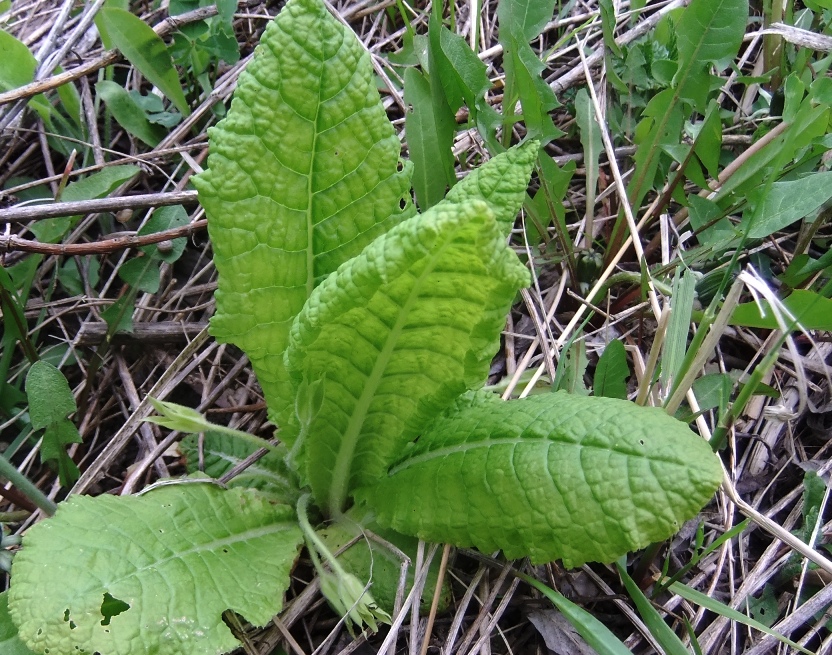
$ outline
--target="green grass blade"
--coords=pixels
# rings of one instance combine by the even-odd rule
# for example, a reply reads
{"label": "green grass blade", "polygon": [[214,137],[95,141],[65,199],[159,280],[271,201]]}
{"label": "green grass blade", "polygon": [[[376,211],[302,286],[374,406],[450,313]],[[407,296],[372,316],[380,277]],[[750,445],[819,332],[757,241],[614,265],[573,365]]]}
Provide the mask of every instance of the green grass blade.
{"label": "green grass blade", "polygon": [[691,655],[681,640],[666,623],[654,606],[646,597],[636,583],[628,574],[624,565],[619,561],[616,565],[623,583],[628,593],[635,604],[639,613],[650,632],[663,649],[666,655]]}
{"label": "green grass blade", "polygon": [[562,594],[533,578],[521,573],[515,574],[542,593],[570,622],[589,645],[600,655],[632,655],[631,651],[602,623],[591,614],[577,605],[566,599]]}
{"label": "green grass blade", "polygon": [[808,655],[816,654],[792,641],[786,637],[723,603],[689,587],[679,582],[676,582],[670,585],[669,590],[696,604],[727,618],[770,635],[783,643]]}

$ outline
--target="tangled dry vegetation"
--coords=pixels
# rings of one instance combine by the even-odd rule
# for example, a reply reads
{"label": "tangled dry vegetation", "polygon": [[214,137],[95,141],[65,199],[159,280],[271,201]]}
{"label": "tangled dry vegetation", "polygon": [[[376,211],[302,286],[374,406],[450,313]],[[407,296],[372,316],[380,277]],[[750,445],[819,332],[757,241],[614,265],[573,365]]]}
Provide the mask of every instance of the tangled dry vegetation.
{"label": "tangled dry vegetation", "polygon": [[[673,540],[629,557],[631,576],[644,588],[684,567],[700,551],[749,517],[751,521],[685,571],[681,581],[820,653],[832,650],[827,608],[832,602],[831,568],[823,553],[831,531],[827,503],[832,400],[830,396],[828,315],[784,344],[779,330],[729,322],[733,306],[766,295],[800,254],[821,262],[831,238],[827,212],[727,250],[697,241],[679,201],[695,182],[674,178],[678,165],[664,162],[666,181],[632,210],[639,229],[635,241],[613,233],[623,209],[620,189],[633,175],[634,130],[648,97],[661,87],[659,66],[643,60],[650,47],[638,46],[684,1],[670,0],[630,10],[627,2],[617,5],[620,59],[603,58],[603,32],[596,2],[565,2],[531,45],[547,65],[542,74],[562,105],[550,113],[564,134],[546,148],[561,169],[575,168],[564,189],[562,228],[556,213],[520,216],[512,241],[535,275],[513,310],[489,379],[508,397],[552,384],[578,392],[592,386],[599,356],[611,341],[621,341],[627,352],[629,398],[662,405],[667,387],[649,384],[681,336],[668,332],[670,298],[686,292],[673,275],[683,261],[697,273],[697,301],[690,296],[681,342],[694,333],[720,281],[727,279],[725,304],[695,360],[687,361],[702,408],[694,423],[705,438],[723,425],[729,428],[722,453],[727,482],[707,509]],[[28,362],[40,357],[59,366],[68,379],[78,406],[73,418],[82,439],[68,449],[81,474],[71,487],[72,494],[131,494],[157,480],[185,473],[178,435],[140,420],[150,413],[147,395],[197,408],[211,420],[268,438],[274,435],[257,382],[244,355],[206,335],[217,282],[204,217],[188,179],[201,169],[208,153],[207,128],[218,121],[266,23],[283,4],[241,1],[232,18],[240,59],[229,65],[213,52],[190,51],[182,38],[179,69],[190,115],[184,117],[147,95],[152,85],[115,50],[105,50],[90,18],[104,4],[21,0],[2,7],[1,24],[43,62],[35,87],[0,86],[0,182],[2,194],[0,250],[5,271],[1,369],[4,374],[0,444],[17,468],[54,501],[70,492],[41,460],[22,392]],[[450,609],[427,625],[426,615],[403,617],[394,652],[475,653],[583,653],[572,628],[538,593],[511,575],[514,566],[529,572],[597,615],[635,653],[663,652],[653,627],[644,624],[613,566],[589,565],[568,571],[555,564],[539,567],[462,550],[451,555],[446,572],[454,592]],[[729,163],[747,161],[775,137],[779,118],[768,110],[773,79],[766,75],[771,36],[760,33],[763,8],[753,3],[746,36],[736,60],[721,71],[719,182],[730,180]],[[415,34],[427,34],[430,7],[390,1],[333,2],[333,8],[372,53],[383,101],[407,152],[402,67],[417,62],[405,14]],[[317,592],[312,568],[300,562],[283,615],[264,631],[235,626],[249,654],[376,652],[387,633],[353,640],[343,631],[329,635],[338,620]],[[773,652],[779,642],[669,590],[653,600],[685,642],[694,634],[703,654]],[[503,63],[494,1],[460,2],[444,11],[456,32],[474,43],[493,83],[486,101],[501,109]],[[576,96],[592,79],[615,158],[588,162],[576,112]],[[217,14],[216,6],[193,2],[174,19],[163,4],[140,2],[129,8],[168,42],[186,26]],[[132,133],[123,128],[101,92],[113,79],[144,96],[145,112]],[[459,177],[488,155],[477,128],[464,129],[469,114],[459,110],[454,147]],[[18,486],[6,484],[1,508],[10,532],[23,533],[39,516],[35,504]],[[169,252],[183,242],[182,256],[159,259],[159,286],[124,268],[139,246]],[[57,198],[77,180],[116,164],[136,166],[141,174],[107,180],[101,188],[64,194],[62,206],[36,201]],[[67,102],[56,90],[66,81],[77,89],[79,119],[38,113],[35,91],[56,108]],[[187,217],[153,229],[145,227],[151,208],[185,206]],[[729,407],[755,370],[765,372],[749,402],[734,416]],[[826,43],[798,46],[775,36],[792,57],[822,60]],[[829,279],[828,267],[793,286],[811,289]],[[25,303],[22,331],[12,310],[14,294]],[[691,396],[676,401],[694,422]],[[74,218],[50,238],[57,217]],[[525,135],[524,123],[514,123],[514,142]],[[769,369],[757,368],[774,352],[776,361]],[[424,555],[440,558],[443,550],[427,547]]]}

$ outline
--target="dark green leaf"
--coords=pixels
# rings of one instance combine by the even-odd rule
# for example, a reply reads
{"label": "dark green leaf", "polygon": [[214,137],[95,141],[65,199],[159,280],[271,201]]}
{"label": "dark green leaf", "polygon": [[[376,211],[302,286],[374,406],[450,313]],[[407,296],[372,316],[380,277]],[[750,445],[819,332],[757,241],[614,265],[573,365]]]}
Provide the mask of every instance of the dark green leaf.
{"label": "dark green leaf", "polygon": [[627,362],[625,347],[621,341],[613,340],[606,347],[597,365],[593,382],[593,391],[595,396],[600,396],[623,399],[627,399],[627,379],[630,373]]}
{"label": "dark green leaf", "polygon": [[137,257],[128,261],[119,268],[119,276],[127,283],[141,291],[153,294],[158,291],[160,284],[160,269],[158,263],[154,262],[153,258],[147,256]]}
{"label": "dark green leaf", "polygon": [[[151,217],[137,232],[139,236],[152,234],[187,225],[189,221],[188,212],[180,205],[157,208]],[[170,263],[177,261],[187,245],[187,238],[183,237],[172,240],[172,249],[162,253],[157,244],[140,248],[147,256]]]}
{"label": "dark green leaf", "polygon": [[500,32],[500,39],[502,43],[504,32],[508,31],[527,42],[537,37],[543,30],[546,24],[553,19],[555,0],[500,0],[497,10]]}
{"label": "dark green leaf", "polygon": [[151,146],[155,146],[166,136],[166,130],[149,122],[144,112],[135,102],[124,88],[114,82],[104,80],[96,83],[96,93],[103,100],[117,122],[132,135]]}
{"label": "dark green leaf", "polygon": [[34,430],[42,429],[66,419],[69,414],[75,412],[76,408],[75,400],[65,376],[56,367],[42,361],[33,364],[27,375],[25,387],[30,406],[29,411],[32,426]]}
{"label": "dark green leaf", "polygon": [[758,207],[752,212],[746,212],[741,229],[748,229],[749,238],[763,238],[787,227],[801,219],[814,214],[832,197],[832,172],[817,172],[793,181],[774,182],[765,191],[765,197],[756,201],[762,203],[762,207]]}
{"label": "dark green leaf", "polygon": [[408,107],[405,124],[410,159],[414,166],[413,185],[417,201],[421,210],[426,210],[443,199],[448,188],[452,185],[453,157],[451,150],[453,130],[453,116],[443,112],[437,115],[429,78],[414,68],[408,68],[405,73],[405,101]]}
{"label": "dark green leaf", "polygon": [[97,13],[95,20],[96,24],[105,30],[112,42],[133,65],[151,82],[160,89],[165,96],[169,98],[181,113],[187,116],[190,112],[187,101],[182,90],[178,74],[173,66],[171,57],[164,42],[144,21],[127,11],[112,7],[104,7]]}

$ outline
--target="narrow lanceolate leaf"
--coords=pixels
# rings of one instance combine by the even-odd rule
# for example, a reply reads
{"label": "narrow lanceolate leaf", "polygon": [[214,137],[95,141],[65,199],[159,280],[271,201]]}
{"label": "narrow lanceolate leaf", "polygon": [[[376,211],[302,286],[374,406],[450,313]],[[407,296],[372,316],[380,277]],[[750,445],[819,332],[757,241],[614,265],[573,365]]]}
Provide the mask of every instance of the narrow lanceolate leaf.
{"label": "narrow lanceolate leaf", "polygon": [[106,7],[99,10],[95,20],[111,41],[131,63],[171,101],[182,114],[188,115],[190,111],[171,57],[164,42],[144,21],[125,10],[114,7]]}
{"label": "narrow lanceolate leaf", "polygon": [[281,359],[292,321],[317,283],[412,211],[409,199],[409,168],[399,172],[400,144],[380,102],[369,56],[350,30],[335,20],[318,0],[292,0],[266,29],[253,61],[242,75],[228,116],[209,133],[209,169],[194,180],[207,215],[219,280],[216,314],[211,323],[212,334],[220,340],[238,345],[251,359],[273,417],[279,417],[291,402],[285,396],[286,378]]}
{"label": "narrow lanceolate leaf", "polygon": [[543,394],[505,403],[484,392],[463,397],[453,410],[435,421],[380,482],[357,492],[357,497],[375,510],[380,524],[431,541],[476,547],[487,553],[501,548],[509,558],[528,556],[537,563],[560,559],[570,568],[588,561],[609,562],[626,553],[672,535],[708,501],[721,481],[722,468],[706,442],[678,421],[658,409],[645,408],[617,399],[574,396],[565,393]]}
{"label": "narrow lanceolate leaf", "polygon": [[324,281],[315,291],[294,324],[285,360],[295,381],[325,380],[322,406],[304,425],[303,465],[319,504],[332,511],[342,509],[351,490],[381,476],[404,445],[415,437],[430,417],[451,403],[461,391],[484,382],[508,310],[517,290],[528,281],[527,272],[507,245],[487,204],[473,199],[468,203],[442,206],[402,223]]}
{"label": "narrow lanceolate leaf", "polygon": [[451,189],[441,204],[464,203],[474,199],[484,200],[494,214],[501,231],[505,236],[509,235],[524,200],[533,165],[537,157],[539,142],[532,140],[514,147],[504,153],[498,155],[470,173]]}
{"label": "narrow lanceolate leaf", "polygon": [[222,620],[223,611],[233,610],[255,625],[265,625],[280,608],[302,537],[291,507],[273,504],[256,490],[224,490],[210,484],[192,483],[164,487],[140,497],[74,497],[60,506],[54,517],[35,526],[24,536],[24,548],[15,556],[9,606],[21,638],[34,652],[61,655],[98,652],[113,655],[219,655],[240,645]]}

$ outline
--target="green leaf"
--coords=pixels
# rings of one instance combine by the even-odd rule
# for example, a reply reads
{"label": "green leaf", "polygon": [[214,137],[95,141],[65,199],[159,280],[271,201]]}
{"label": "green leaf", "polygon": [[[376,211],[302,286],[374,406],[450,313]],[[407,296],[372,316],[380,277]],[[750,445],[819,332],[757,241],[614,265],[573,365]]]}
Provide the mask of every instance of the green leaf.
{"label": "green leaf", "polygon": [[595,200],[599,170],[599,158],[603,147],[601,131],[596,119],[595,114],[590,97],[586,89],[580,89],[576,95],[575,100],[576,119],[580,132],[580,137],[584,153],[584,160],[586,171],[586,210],[588,219],[594,217],[595,206]]}
{"label": "green leaf", "polygon": [[405,444],[417,436],[424,424],[467,388],[484,383],[508,310],[518,289],[528,282],[528,273],[506,243],[486,203],[474,199],[467,203],[442,205],[397,226],[328,278],[315,291],[294,323],[285,362],[296,383],[325,379],[323,407],[306,427],[303,466],[319,505],[331,511],[341,510],[351,490],[380,477]]}
{"label": "green leaf", "polygon": [[677,272],[673,282],[671,301],[671,313],[663,346],[660,376],[660,380],[663,385],[667,385],[677,377],[687,351],[688,336],[690,329],[690,321],[695,298],[696,277],[689,269],[685,269],[680,277]]}
{"label": "green leaf", "polygon": [[561,558],[568,569],[588,561],[611,562],[621,555],[672,535],[710,499],[722,479],[722,467],[707,442],[658,408],[646,408],[618,399],[575,396],[564,393],[541,394],[505,403],[484,392],[467,395],[423,432],[419,439],[377,484],[359,490],[356,497],[375,510],[378,522],[400,532],[436,542],[475,547],[486,553],[501,548],[509,559],[528,556],[537,564]]}
{"label": "green leaf", "polygon": [[508,237],[525,198],[531,172],[538,153],[539,145],[538,141],[527,141],[500,154],[471,172],[451,189],[441,204],[464,203],[478,199],[486,202],[493,213],[503,234]]}
{"label": "green leaf", "polygon": [[79,472],[77,467],[66,451],[66,445],[82,442],[78,428],[66,417],[77,410],[75,399],[62,372],[47,362],[41,360],[34,363],[27,374],[25,387],[29,402],[29,413],[33,430],[45,429],[41,450],[41,461],[55,463],[58,469],[61,485],[68,486],[78,480]]}
{"label": "green leaf", "polygon": [[[255,445],[222,433],[207,431],[204,435],[202,450],[204,468],[200,470],[200,437],[195,434],[188,435],[179,444],[180,449],[185,458],[187,473],[196,473],[202,471],[210,477],[219,478],[236,466],[257,450]],[[295,476],[288,468],[285,462],[286,448],[280,448],[269,452],[227,483],[229,487],[244,487],[257,489],[275,496],[284,504],[295,505],[299,495],[299,488]]]}
{"label": "green leaf", "polygon": [[30,405],[29,412],[32,428],[36,430],[45,428],[66,419],[68,415],[76,411],[76,403],[65,376],[55,366],[39,360],[31,366],[27,375],[25,386]]}
{"label": "green leaf", "polygon": [[[805,290],[796,290],[782,300],[782,304],[805,330],[832,330],[832,299],[826,298],[813,291]],[[762,300],[760,304],[754,302],[742,303],[735,308],[731,317],[730,324],[750,327],[776,329],[779,327],[767,300]],[[786,318],[787,323],[791,320]]]}
{"label": "green leaf", "polygon": [[24,536],[24,548],[15,556],[9,607],[22,639],[34,652],[60,654],[97,651],[111,655],[215,655],[240,646],[222,620],[222,614],[230,608],[258,627],[266,624],[278,611],[302,537],[291,507],[273,504],[268,497],[252,490],[222,490],[210,484],[190,483],[162,487],[140,497],[76,496],[61,504],[55,516],[36,525]]}
{"label": "green leaf", "polygon": [[0,651],[5,655],[34,655],[19,638],[17,633],[17,629],[11,619],[8,609],[8,592],[2,592],[0,595]]}
{"label": "green leaf", "polygon": [[218,339],[239,346],[251,360],[273,418],[278,419],[293,406],[282,358],[291,324],[316,284],[381,234],[414,212],[410,200],[410,166],[399,169],[400,143],[380,101],[369,55],[350,30],[334,19],[318,0],[292,0],[266,29],[254,59],[241,76],[229,114],[209,134],[208,170],[193,180],[207,214],[219,280],[216,314],[211,321],[211,333]]}
{"label": "green leaf", "polygon": [[598,362],[593,381],[593,391],[595,396],[625,399],[627,398],[627,379],[630,374],[629,368],[627,363],[625,347],[621,341],[613,340],[606,347]]}
{"label": "green leaf", "polygon": [[26,45],[4,30],[0,30],[0,91],[6,91],[20,87],[32,82],[37,65],[37,61]]}
{"label": "green leaf", "polygon": [[599,7],[605,46],[615,55],[623,58],[624,54],[620,46],[616,43],[614,34],[616,27],[616,22],[615,7],[612,0],[599,0]]}
{"label": "green leaf", "polygon": [[133,323],[132,318],[135,298],[128,294],[117,299],[111,306],[101,312],[101,318],[108,324],[108,332],[112,334],[119,332],[125,332],[129,333],[133,331]]}
{"label": "green leaf", "polygon": [[95,21],[97,26],[107,34],[109,38],[125,57],[132,64],[171,101],[182,114],[187,116],[190,112],[178,75],[164,41],[143,21],[129,12],[115,7],[104,7],[96,14]]}
{"label": "green leaf", "polygon": [[[62,201],[77,201],[104,198],[114,191],[120,186],[133,178],[142,171],[138,166],[130,165],[116,165],[107,167],[82,179],[75,180],[67,185],[60,197]],[[29,228],[39,240],[45,243],[55,243],[60,241],[66,233],[82,216],[75,216],[54,218],[33,222]]]}
{"label": "green leaf", "polygon": [[404,98],[408,108],[405,119],[405,126],[409,155],[414,167],[413,184],[417,201],[421,210],[424,211],[442,200],[455,178],[452,179],[454,162],[451,147],[453,139],[453,122],[448,120],[450,109],[446,106],[436,106],[432,80],[414,68],[408,68],[405,72]]}
{"label": "green leaf", "polygon": [[[522,118],[526,124],[528,138],[537,139],[544,145],[564,134],[560,129],[556,127],[549,112],[560,106],[552,90],[541,76],[545,66],[527,43],[518,39],[510,33],[505,35],[500,31],[500,41],[504,48],[503,61],[506,77],[506,84],[503,104],[505,108],[507,101],[513,104],[518,96],[523,110]],[[509,116],[509,109],[503,109],[505,113]]]}
{"label": "green leaf", "polygon": [[567,599],[557,591],[537,580],[521,573],[517,575],[548,598],[559,611],[564,615],[591,647],[600,655],[632,655],[631,651],[600,621],[587,611]]}
{"label": "green leaf", "polygon": [[675,81],[679,96],[693,100],[695,105],[701,102],[697,88],[700,78],[707,75],[706,70],[707,65],[731,58],[736,54],[742,42],[748,18],[748,0],[692,0],[683,12],[676,29],[676,39],[679,56],[678,69]]}
{"label": "green leaf", "polygon": [[[360,516],[352,511],[347,514],[347,518],[330,525],[318,533],[333,553],[339,550],[357,536],[362,535],[357,542],[336,558],[346,571],[356,576],[363,585],[372,580],[371,594],[380,607],[388,613],[392,614],[401,576],[401,559],[384,545],[366,535],[366,531],[370,531],[396,547],[411,559],[412,564],[408,568],[405,594],[409,593],[413,584],[418,540],[381,527],[368,519],[354,520]],[[438,578],[439,558],[434,558],[422,593],[420,606],[422,611],[429,611]],[[438,612],[446,611],[451,599],[451,589],[446,579],[441,593]]]}
{"label": "green leaf", "polygon": [[[797,180],[774,182],[760,201],[763,205],[755,211],[747,213],[741,228],[747,228],[749,238],[764,238],[782,229],[803,218],[813,215],[832,197],[832,172],[820,172],[807,175]],[[752,216],[757,217],[749,226]]]}
{"label": "green leaf", "polygon": [[112,81],[102,80],[95,85],[97,95],[101,98],[118,123],[129,133],[151,147],[155,147],[164,137],[168,133],[165,129],[158,125],[151,124],[143,111],[135,102],[128,92],[120,85]]}
{"label": "green leaf", "polygon": [[501,36],[504,31],[509,31],[528,42],[540,35],[547,23],[553,19],[555,0],[500,0],[497,11]]}
{"label": "green leaf", "polygon": [[138,256],[124,263],[119,269],[119,277],[127,283],[139,290],[147,293],[154,294],[159,290],[161,280],[160,275],[160,268],[158,263],[148,256]]}
{"label": "green leaf", "polygon": [[[189,221],[188,213],[181,204],[156,209],[148,221],[138,230],[137,235],[139,236],[152,234],[187,225]],[[160,251],[157,244],[140,248],[146,255],[168,263],[173,263],[179,259],[187,244],[187,238],[183,237],[171,240],[172,248],[164,253]]]}

